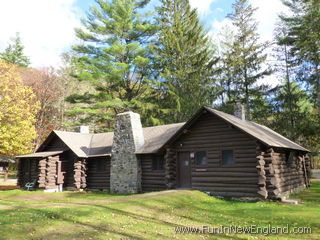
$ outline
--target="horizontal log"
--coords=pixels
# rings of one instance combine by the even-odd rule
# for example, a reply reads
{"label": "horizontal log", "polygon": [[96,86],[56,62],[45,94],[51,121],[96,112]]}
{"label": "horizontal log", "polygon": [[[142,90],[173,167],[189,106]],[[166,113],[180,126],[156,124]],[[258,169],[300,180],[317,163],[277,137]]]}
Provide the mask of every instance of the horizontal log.
{"label": "horizontal log", "polygon": [[[180,141],[182,145],[178,150],[188,147],[188,149],[202,149],[207,148],[220,149],[228,147],[232,147],[233,149],[242,148],[252,149],[252,147],[249,147],[253,145],[254,144],[250,141],[243,141],[239,140],[230,141],[230,138],[224,142],[220,141],[220,139],[212,140],[208,139],[204,139],[202,142],[196,139]],[[253,153],[256,154],[255,149],[253,149]]]}
{"label": "horizontal log", "polygon": [[161,181],[165,178],[163,177],[148,177],[142,176],[142,180],[144,181],[145,180],[156,180]]}
{"label": "horizontal log", "polygon": [[[141,184],[144,185],[149,185],[147,184],[151,185],[155,184],[156,185],[165,185],[167,181],[166,180],[166,179],[161,180],[163,181],[156,180],[152,180],[142,181]],[[174,180],[170,182],[175,182],[175,180]]]}
{"label": "horizontal log", "polygon": [[[204,168],[208,171],[206,172],[234,172],[251,173],[255,173],[258,171],[254,168],[246,167],[238,167],[238,166],[236,163],[235,165],[229,166],[221,166],[217,168],[217,167],[206,167]],[[193,170],[198,169],[203,167],[193,167]]]}
{"label": "horizontal log", "polygon": [[268,196],[268,192],[265,188],[265,187],[261,189],[257,192],[257,193],[263,197],[263,198],[267,198]]}
{"label": "horizontal log", "polygon": [[225,182],[225,183],[229,182],[233,182],[241,184],[242,183],[256,183],[258,182],[258,178],[257,177],[253,178],[245,177],[210,177],[202,178],[204,177],[199,177],[194,179],[193,178],[193,182],[201,182],[205,183],[212,182]]}
{"label": "horizontal log", "polygon": [[193,179],[199,177],[225,177],[223,176],[230,177],[258,177],[258,176],[257,172],[253,173],[244,173],[240,171],[238,172],[226,172],[214,171],[216,172],[210,171],[211,172],[205,171],[207,172],[192,172],[191,174]]}
{"label": "horizontal log", "polygon": [[219,192],[235,192],[252,193],[257,193],[258,189],[258,187],[257,186],[253,187],[247,187],[249,188],[241,187],[233,187],[225,186],[219,187],[217,186],[196,184],[192,184],[192,188],[194,189],[195,187],[196,189],[203,188],[210,189],[210,191]]}

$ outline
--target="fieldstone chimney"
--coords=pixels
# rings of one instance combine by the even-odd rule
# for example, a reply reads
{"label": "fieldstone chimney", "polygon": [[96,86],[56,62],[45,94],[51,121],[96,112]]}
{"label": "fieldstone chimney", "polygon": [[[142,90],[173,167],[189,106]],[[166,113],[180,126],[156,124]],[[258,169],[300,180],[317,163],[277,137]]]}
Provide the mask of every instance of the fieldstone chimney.
{"label": "fieldstone chimney", "polygon": [[245,109],[244,105],[242,104],[240,100],[236,100],[236,103],[234,111],[234,115],[240,119],[242,120],[246,120],[246,116]]}
{"label": "fieldstone chimney", "polygon": [[123,113],[117,115],[114,134],[113,140],[110,175],[110,188],[111,192],[115,193],[119,193],[130,194],[137,193],[141,191],[141,168],[140,163],[136,157],[135,153],[140,147],[144,145],[144,140],[143,131],[140,119],[140,115],[136,113],[130,111]]}

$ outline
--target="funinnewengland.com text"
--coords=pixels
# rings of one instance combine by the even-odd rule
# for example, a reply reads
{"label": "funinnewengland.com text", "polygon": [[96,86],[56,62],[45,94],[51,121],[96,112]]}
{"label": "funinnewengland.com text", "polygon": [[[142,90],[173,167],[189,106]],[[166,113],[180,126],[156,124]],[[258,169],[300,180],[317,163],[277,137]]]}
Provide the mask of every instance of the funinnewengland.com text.
{"label": "funinnewengland.com text", "polygon": [[262,226],[252,225],[243,227],[243,226],[227,226],[221,225],[216,227],[216,226],[189,227],[185,226],[179,226],[174,228],[175,232],[183,234],[183,233],[188,234],[192,233],[197,234],[261,234],[265,235],[276,234],[312,234],[312,228],[305,226],[288,226],[290,225],[282,226],[273,226],[270,224],[266,226]]}

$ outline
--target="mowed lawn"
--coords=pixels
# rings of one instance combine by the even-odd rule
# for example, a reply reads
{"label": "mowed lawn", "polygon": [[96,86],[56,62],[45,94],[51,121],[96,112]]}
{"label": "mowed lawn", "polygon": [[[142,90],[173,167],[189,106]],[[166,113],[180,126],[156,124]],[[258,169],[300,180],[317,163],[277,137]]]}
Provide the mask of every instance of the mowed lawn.
{"label": "mowed lawn", "polygon": [[[293,205],[267,201],[254,203],[223,200],[208,196],[203,192],[186,190],[180,191],[169,191],[157,193],[142,194],[127,196],[113,195],[106,193],[69,192],[59,193],[28,192],[17,190],[0,192],[0,239],[117,239],[260,239],[320,239],[320,182],[314,182],[311,188],[292,197],[304,200],[300,205]],[[261,234],[256,235],[242,234],[223,234],[219,235],[192,233],[176,233],[174,228],[186,226],[193,227],[229,225],[246,227],[252,225],[266,227],[270,224],[274,226],[285,227],[289,225],[289,230],[294,227],[312,227],[312,234],[272,234],[268,236]]]}

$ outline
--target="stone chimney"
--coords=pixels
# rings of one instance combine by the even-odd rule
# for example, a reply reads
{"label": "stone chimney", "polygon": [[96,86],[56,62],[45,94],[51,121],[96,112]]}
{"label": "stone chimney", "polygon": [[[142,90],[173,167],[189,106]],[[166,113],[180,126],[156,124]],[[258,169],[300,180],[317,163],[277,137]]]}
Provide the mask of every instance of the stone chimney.
{"label": "stone chimney", "polygon": [[110,175],[110,188],[111,192],[115,193],[119,193],[130,194],[137,193],[141,191],[141,168],[140,163],[136,157],[135,153],[140,147],[144,145],[144,140],[143,131],[140,119],[140,115],[136,113],[130,111],[123,113],[117,115],[114,134],[113,140],[112,151]]}
{"label": "stone chimney", "polygon": [[84,125],[80,126],[79,132],[85,134],[89,134],[89,126],[82,126]]}
{"label": "stone chimney", "polygon": [[236,103],[234,111],[234,115],[240,119],[242,120],[246,120],[246,114],[244,105],[242,104],[240,100],[236,100]]}

